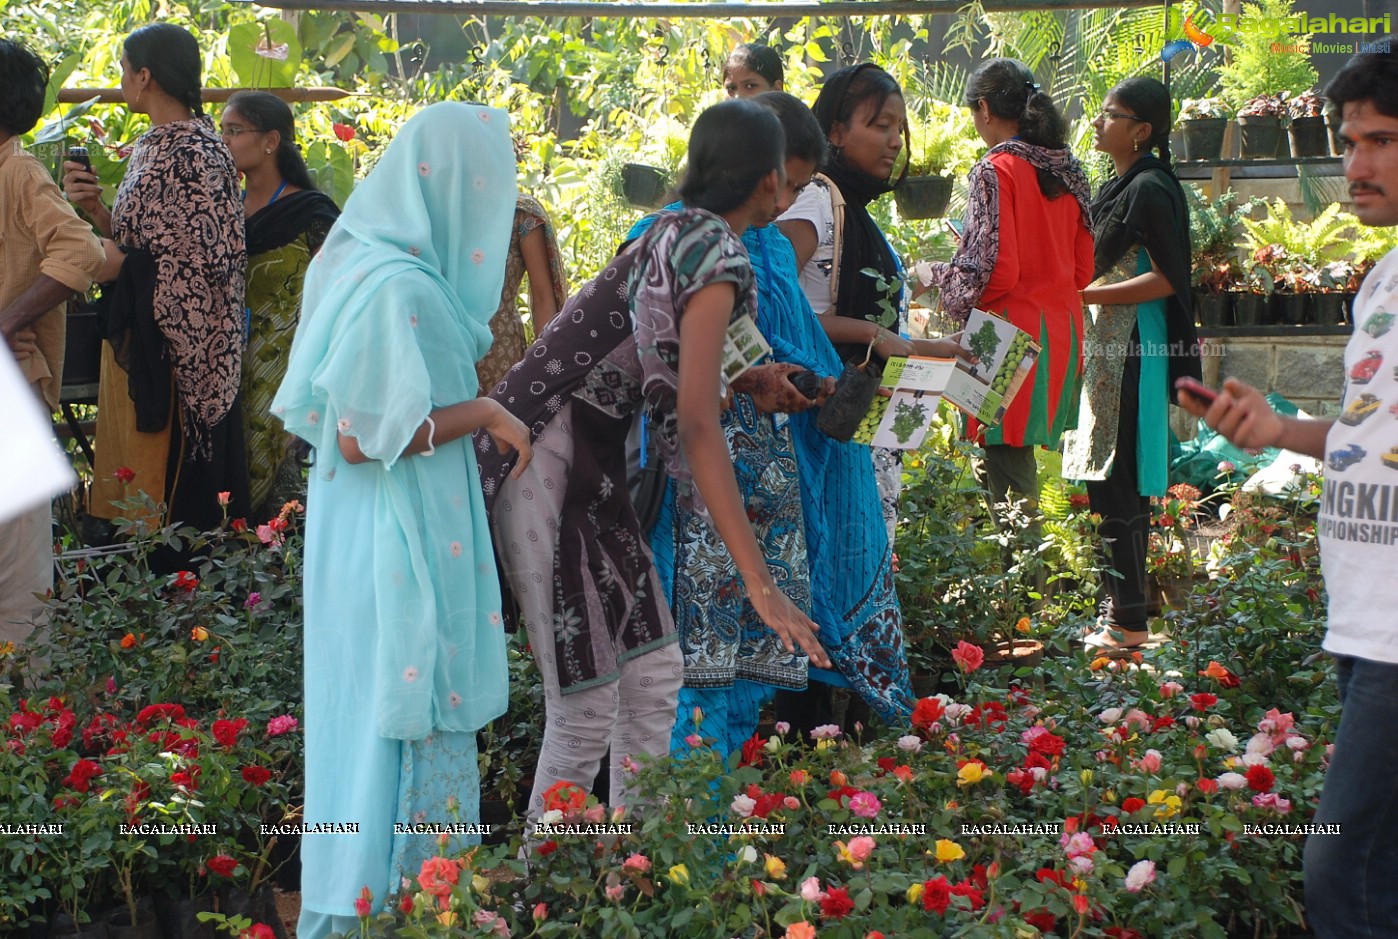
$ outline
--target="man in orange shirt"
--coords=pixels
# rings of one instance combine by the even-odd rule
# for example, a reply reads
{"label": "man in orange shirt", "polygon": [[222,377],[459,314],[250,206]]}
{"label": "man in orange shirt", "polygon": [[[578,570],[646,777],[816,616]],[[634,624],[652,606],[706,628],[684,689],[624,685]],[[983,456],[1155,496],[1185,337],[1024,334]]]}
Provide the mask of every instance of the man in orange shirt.
{"label": "man in orange shirt", "polygon": [[[17,360],[32,389],[53,411],[58,405],[65,337],[64,304],[75,292],[86,291],[104,269],[104,246],[91,228],[76,215],[42,163],[22,148],[19,136],[33,129],[41,116],[49,73],[43,62],[22,44],[0,39],[0,222],[0,334]],[[43,610],[37,595],[50,591],[53,580],[51,508],[42,505],[0,525],[0,645],[25,641]]]}

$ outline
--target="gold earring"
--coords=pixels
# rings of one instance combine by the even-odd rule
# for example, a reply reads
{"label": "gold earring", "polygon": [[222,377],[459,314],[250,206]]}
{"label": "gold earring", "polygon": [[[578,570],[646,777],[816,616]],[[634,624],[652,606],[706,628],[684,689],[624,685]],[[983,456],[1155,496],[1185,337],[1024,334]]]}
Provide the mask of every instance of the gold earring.
{"label": "gold earring", "polygon": [[1139,140],[1133,140],[1133,152],[1139,152]]}
{"label": "gold earring", "polygon": [[139,89],[135,100],[133,101],[132,106],[134,107],[138,105],[144,92],[144,86]]}

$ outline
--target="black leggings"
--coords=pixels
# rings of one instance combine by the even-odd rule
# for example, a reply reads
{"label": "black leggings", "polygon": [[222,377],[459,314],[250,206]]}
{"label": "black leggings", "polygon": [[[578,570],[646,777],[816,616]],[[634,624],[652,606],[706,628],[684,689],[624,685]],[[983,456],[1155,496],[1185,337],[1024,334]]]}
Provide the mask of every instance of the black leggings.
{"label": "black leggings", "polygon": [[1150,516],[1150,500],[1140,494],[1137,461],[1140,367],[1138,334],[1133,331],[1122,375],[1115,460],[1106,480],[1086,482],[1091,510],[1102,517],[1099,528],[1104,565],[1103,582],[1109,602],[1105,617],[1108,624],[1116,628],[1136,631],[1147,629],[1148,609],[1146,586],[1146,566]]}

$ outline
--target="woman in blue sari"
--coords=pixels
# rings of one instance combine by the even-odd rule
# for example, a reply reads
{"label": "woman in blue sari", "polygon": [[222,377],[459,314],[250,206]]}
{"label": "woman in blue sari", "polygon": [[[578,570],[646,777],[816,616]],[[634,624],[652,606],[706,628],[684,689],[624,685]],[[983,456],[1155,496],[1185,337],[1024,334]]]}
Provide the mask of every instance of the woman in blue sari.
{"label": "woman in blue sari", "polygon": [[[521,473],[532,455],[526,428],[495,401],[478,397],[475,365],[491,344],[488,323],[499,301],[515,203],[515,161],[504,111],[444,102],[425,109],[405,123],[370,175],[353,194],[306,275],[304,310],[272,412],[315,449],[308,496],[305,565],[306,824],[357,825],[357,831],[309,836],[302,841],[302,909],[297,935],[310,939],[357,929],[354,902],[364,887],[381,903],[438,850],[434,834],[403,834],[420,823],[479,822],[479,790],[475,732],[507,707],[507,677],[500,594],[471,434],[483,428],[502,450],[519,449]],[[448,851],[480,839],[461,836]]]}
{"label": "woman in blue sari", "polygon": [[[651,535],[651,547],[674,614],[686,661],[674,738],[675,744],[693,732],[714,738],[725,753],[740,747],[756,728],[762,706],[780,689],[803,690],[810,679],[851,688],[885,720],[895,722],[908,715],[911,705],[899,612],[888,560],[890,550],[868,447],[835,441],[816,428],[816,409],[785,414],[781,402],[767,402],[760,388],[756,394],[735,394],[733,407],[723,414],[723,427],[748,511],[774,577],[793,600],[808,608],[833,667],[823,669],[773,643],[741,593],[730,588],[734,576],[721,544],[701,522],[667,496]],[[822,376],[838,375],[843,365],[800,289],[794,248],[777,227],[750,226],[742,237],[758,282],[758,327],[773,349],[772,379],[806,368]],[[811,178],[825,149],[825,138],[808,107],[787,93],[769,92],[752,99],[777,114],[786,135],[786,168],[792,197]],[[632,239],[650,227],[652,216],[631,229]],[[697,729],[693,717],[697,707],[703,718]]]}

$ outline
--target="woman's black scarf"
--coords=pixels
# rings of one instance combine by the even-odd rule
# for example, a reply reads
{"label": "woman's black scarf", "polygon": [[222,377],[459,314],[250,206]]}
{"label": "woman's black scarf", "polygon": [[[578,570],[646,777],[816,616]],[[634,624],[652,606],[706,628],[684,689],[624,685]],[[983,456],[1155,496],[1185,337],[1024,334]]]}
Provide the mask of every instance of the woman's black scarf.
{"label": "woman's black scarf", "polygon": [[[835,310],[838,315],[859,319],[882,320],[886,309],[880,304],[886,301],[895,312],[899,306],[902,285],[895,259],[880,230],[866,209],[870,201],[894,189],[892,183],[843,165],[835,159],[823,172],[837,186],[845,201],[841,256],[835,260],[839,267],[838,283]],[[843,344],[836,347],[842,358],[858,355],[862,360],[866,346]],[[877,270],[885,285],[881,290],[877,279],[865,273],[866,269]],[[897,333],[899,327],[895,322],[889,329]]]}
{"label": "woman's black scarf", "polygon": [[1174,400],[1174,381],[1181,377],[1201,378],[1200,356],[1193,315],[1191,289],[1191,250],[1187,204],[1179,181],[1167,163],[1149,154],[1138,159],[1124,176],[1106,182],[1091,206],[1095,241],[1094,279],[1114,267],[1132,248],[1144,246],[1157,269],[1166,277],[1175,292],[1166,301],[1166,325],[1168,348],[1169,393]]}
{"label": "woman's black scarf", "polygon": [[329,196],[316,190],[301,190],[280,197],[246,220],[247,253],[250,257],[283,247],[304,234],[308,234],[312,251],[318,249],[341,212]]}

